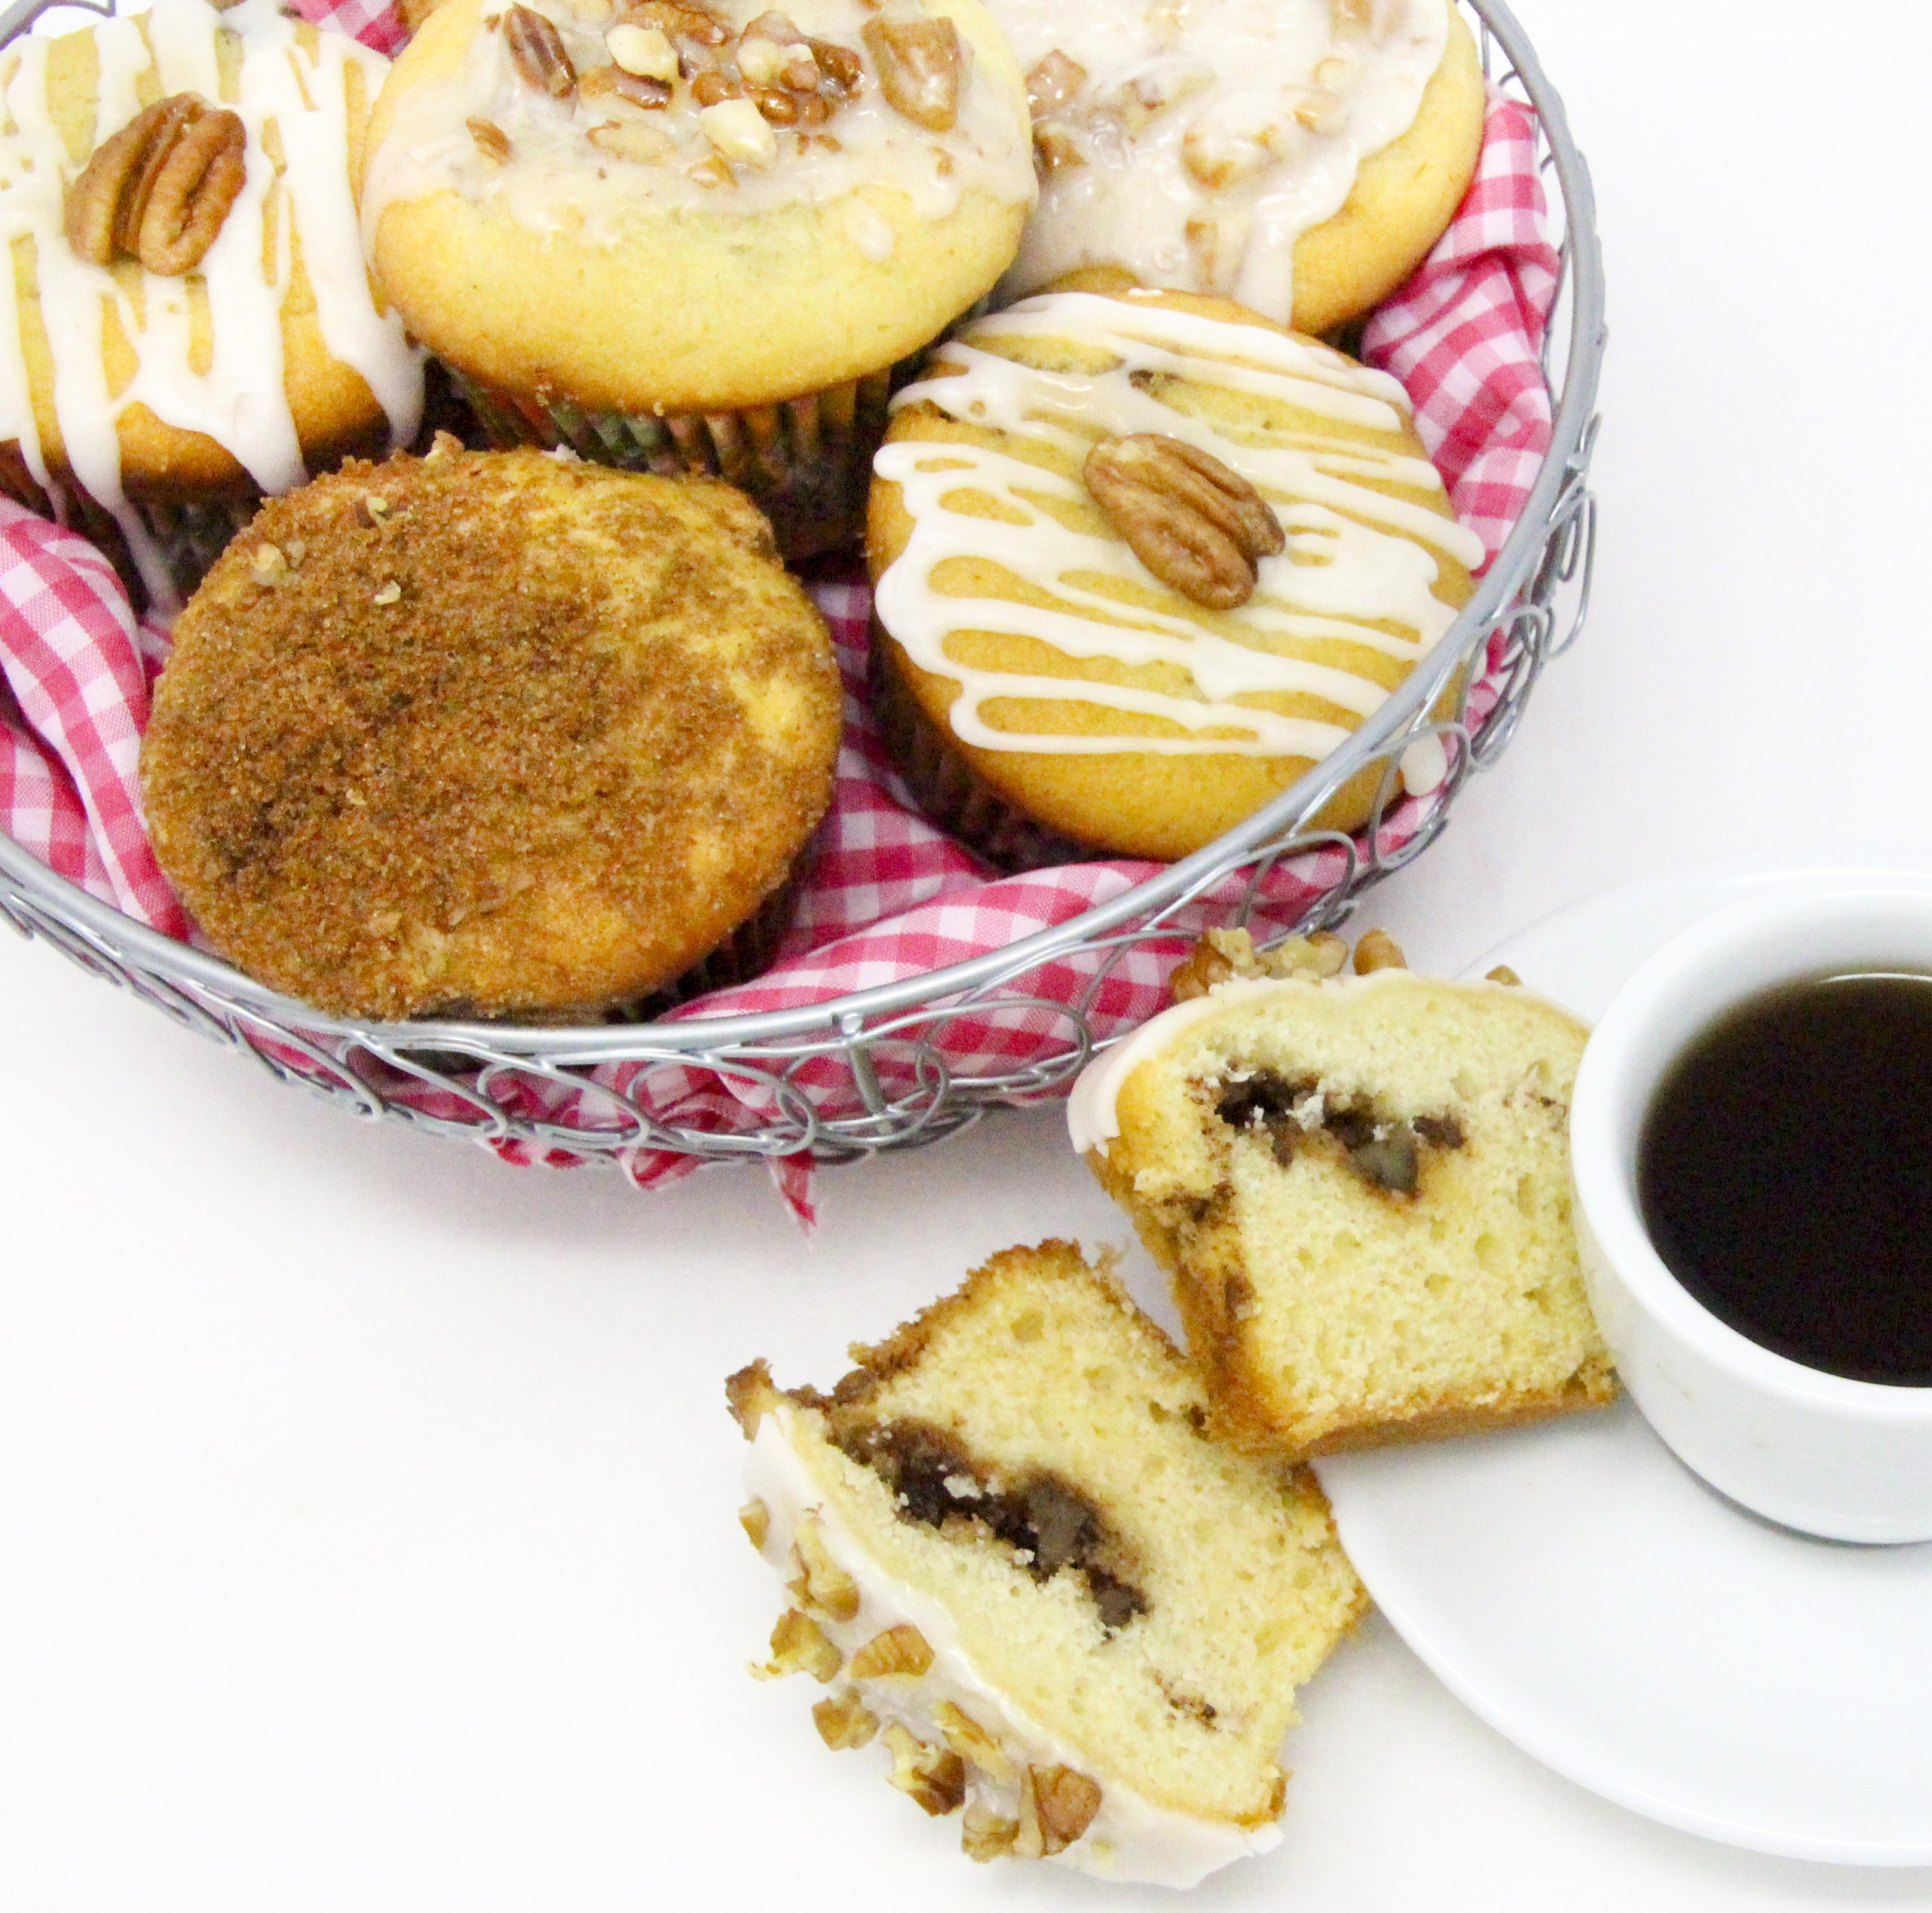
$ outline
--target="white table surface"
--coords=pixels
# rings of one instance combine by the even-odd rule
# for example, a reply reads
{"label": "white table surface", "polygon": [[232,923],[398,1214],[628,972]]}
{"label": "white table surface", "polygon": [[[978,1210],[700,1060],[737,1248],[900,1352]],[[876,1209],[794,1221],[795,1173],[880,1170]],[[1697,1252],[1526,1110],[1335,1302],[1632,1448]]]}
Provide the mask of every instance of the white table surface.
{"label": "white table surface", "polygon": [[[786,1382],[835,1379],[847,1340],[880,1333],[995,1248],[1054,1233],[1121,1244],[1128,1231],[1066,1150],[1054,1112],[1002,1115],[934,1149],[825,1174],[818,1234],[801,1236],[758,1171],[711,1173],[649,1198],[605,1175],[508,1170],[477,1151],[352,1122],[83,976],[50,949],[0,938],[0,1905],[14,1913],[546,1909],[1068,1907],[1155,1899],[1044,1868],[974,1867],[866,1765],[818,1745],[802,1684],[753,1684],[777,1592],[737,1527],[738,1435],[722,1409],[723,1375],[767,1353]],[[1841,8],[1770,0],[1521,0],[1597,180],[1610,286],[1597,598],[1587,635],[1546,677],[1507,756],[1464,795],[1446,838],[1369,905],[1421,965],[1452,969],[1563,903],[1661,866],[1740,852],[1891,850],[1932,869],[1924,767],[1932,672],[1924,577],[1932,512],[1932,224],[1921,214],[1928,24],[1897,0]],[[1663,1829],[1546,1773],[1474,1719],[1374,1619],[1306,1691],[1281,1849],[1211,1881],[1200,1904],[1340,1913],[1932,1907],[1932,1869],[1852,1870],[1756,1856]]]}

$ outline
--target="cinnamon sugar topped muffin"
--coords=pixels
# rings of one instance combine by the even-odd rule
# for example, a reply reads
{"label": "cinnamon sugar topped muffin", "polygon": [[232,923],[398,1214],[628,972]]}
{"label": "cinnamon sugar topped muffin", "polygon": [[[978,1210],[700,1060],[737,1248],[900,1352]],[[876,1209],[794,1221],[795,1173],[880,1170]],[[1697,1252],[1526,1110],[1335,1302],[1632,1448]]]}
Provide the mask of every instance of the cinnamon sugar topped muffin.
{"label": "cinnamon sugar topped muffin", "polygon": [[180,619],[142,755],[144,799],[157,857],[212,944],[256,979],[333,1013],[389,1019],[432,1015],[591,1016],[668,984],[730,935],[781,884],[829,800],[841,700],[828,635],[808,598],[777,562],[764,521],[731,487],[620,472],[534,452],[466,454],[448,439],[430,457],[350,466],[266,507],[216,566]]}

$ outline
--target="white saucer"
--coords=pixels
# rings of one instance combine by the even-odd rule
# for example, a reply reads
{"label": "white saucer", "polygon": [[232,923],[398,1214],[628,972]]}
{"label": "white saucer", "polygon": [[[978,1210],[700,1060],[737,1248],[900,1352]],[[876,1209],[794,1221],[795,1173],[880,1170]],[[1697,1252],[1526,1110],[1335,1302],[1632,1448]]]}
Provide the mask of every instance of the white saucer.
{"label": "white saucer", "polygon": [[[1740,1847],[1801,1858],[1877,1865],[1932,1863],[1932,1544],[1864,1548],[1804,1539],[1761,1521],[1718,1497],[1677,1462],[1626,1401],[1608,1413],[1487,1438],[1332,1457],[1318,1464],[1346,1547],[1378,1605],[1408,1645],[1474,1711],[1522,1748],[1591,1790],[1658,1820]],[[1727,863],[1647,880],[1565,910],[1509,940],[1474,969],[1506,962],[1531,986],[1593,1019],[1635,966],[1671,936],[1715,909],[1801,873],[1761,863]]]}

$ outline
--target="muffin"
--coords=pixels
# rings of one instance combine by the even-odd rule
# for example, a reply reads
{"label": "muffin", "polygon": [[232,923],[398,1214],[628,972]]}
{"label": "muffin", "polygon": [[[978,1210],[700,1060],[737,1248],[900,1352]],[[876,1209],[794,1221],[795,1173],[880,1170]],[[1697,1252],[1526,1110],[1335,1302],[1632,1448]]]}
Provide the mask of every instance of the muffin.
{"label": "muffin", "polygon": [[251,976],[332,1013],[389,1020],[438,1015],[585,1020],[670,983],[746,924],[780,887],[828,801],[840,723],[840,689],[826,631],[801,589],[778,564],[764,520],[734,488],[614,471],[540,452],[470,453],[445,438],[427,458],[359,463],[268,505],[218,562],[181,617],[141,756],[145,807],[158,860],[213,946]]}
{"label": "muffin", "polygon": [[1481,143],[1486,92],[1473,38],[1451,0],[989,0],[1026,72],[1041,185],[1041,203],[1001,291],[1008,299],[1036,291],[1080,269],[1105,269],[1114,281],[1225,295],[1307,333],[1321,334],[1376,306],[1406,279],[1450,223],[1472,178]]}
{"label": "muffin", "polygon": [[668,0],[552,0],[485,13],[481,0],[445,0],[401,56],[375,112],[361,194],[365,232],[379,281],[419,336],[451,367],[499,438],[569,444],[586,458],[666,472],[715,471],[749,489],[772,518],[783,551],[796,558],[854,534],[891,372],[986,292],[1011,259],[1033,194],[1026,105],[1017,67],[977,0],[900,0],[880,11],[855,0],[800,0],[790,14],[737,0],[711,8]]}
{"label": "muffin", "polygon": [[1453,983],[1390,966],[1355,977],[1228,980],[1158,1016],[1082,1074],[1068,1109],[1072,1142],[1171,1276],[1191,1350],[1215,1401],[1218,1427],[1242,1447],[1291,1457],[1506,1426],[1608,1403],[1617,1382],[1585,1293],[1573,1222],[1567,1134],[1569,1100],[1587,1031],[1565,1011],[1511,983]]}
{"label": "muffin", "polygon": [[748,1441],[746,1528],[791,1595],[761,1675],[808,1672],[826,1687],[813,1718],[832,1748],[880,1748],[894,1784],[935,1816],[959,1813],[962,1847],[974,1859],[1047,1858],[1115,1880],[1191,1886],[1216,1867],[1276,1844],[1286,1777],[1278,1758],[1297,1693],[1367,1606],[1311,1476],[1231,1452],[1203,1434],[1208,1404],[1190,1368],[1112,1278],[1064,1241],[1004,1251],[878,1346],[851,1352],[860,1365],[830,1393],[777,1391],[763,1362],[740,1372],[727,1386]]}
{"label": "muffin", "polygon": [[[986,849],[1014,813],[1095,851],[1167,860],[1196,850],[1281,792],[1367,721],[1451,627],[1484,549],[1455,518],[1395,382],[1229,303],[1186,294],[1051,294],[968,325],[899,400],[878,457],[869,526],[882,724],[914,795],[936,819]],[[1321,813],[1325,828],[1354,829],[1374,807],[1380,774],[1374,767],[1347,781]]]}
{"label": "muffin", "polygon": [[420,365],[396,317],[377,309],[361,259],[350,184],[363,128],[389,63],[346,37],[285,17],[260,0],[221,13],[202,0],[158,0],[152,11],[54,38],[22,36],[0,54],[8,112],[0,131],[0,229],[16,262],[11,324],[0,323],[0,485],[32,509],[63,515],[109,546],[139,592],[169,607],[266,494],[287,490],[350,450],[378,452],[414,433],[421,403]]}

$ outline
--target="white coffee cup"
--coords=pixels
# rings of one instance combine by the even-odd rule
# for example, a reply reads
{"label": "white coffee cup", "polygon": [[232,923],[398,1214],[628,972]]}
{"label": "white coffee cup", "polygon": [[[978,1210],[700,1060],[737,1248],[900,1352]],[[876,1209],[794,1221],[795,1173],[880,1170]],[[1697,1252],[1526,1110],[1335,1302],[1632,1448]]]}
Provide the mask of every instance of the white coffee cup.
{"label": "white coffee cup", "polygon": [[1809,1533],[1851,1542],[1894,1542],[1932,1539],[1932,1387],[1882,1385],[1821,1372],[1760,1346],[1715,1316],[1673,1277],[1646,1233],[1638,1191],[1638,1139],[1654,1092],[1675,1060],[1725,1012],[1779,985],[1837,973],[1932,971],[1932,879],[1820,878],[1720,912],[1678,936],[1641,967],[1617,994],[1592,1036],[1575,1086],[1570,1130],[1580,1242],[1591,1302],[1625,1386],[1657,1434],[1687,1466],[1726,1496],[1775,1521]]}

